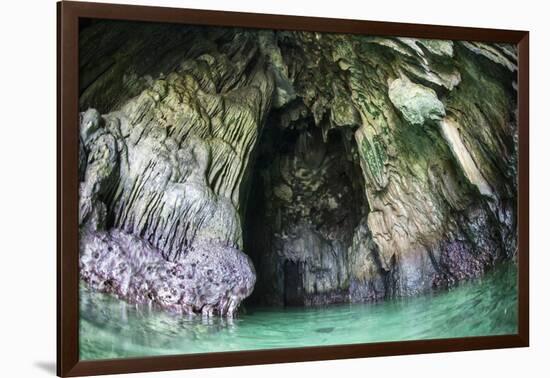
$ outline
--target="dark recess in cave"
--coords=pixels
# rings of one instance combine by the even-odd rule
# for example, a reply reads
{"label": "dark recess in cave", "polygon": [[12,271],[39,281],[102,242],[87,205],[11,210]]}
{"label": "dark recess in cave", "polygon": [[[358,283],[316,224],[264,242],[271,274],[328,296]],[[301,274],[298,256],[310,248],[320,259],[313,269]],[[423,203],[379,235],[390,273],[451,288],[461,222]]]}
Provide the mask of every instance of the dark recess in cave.
{"label": "dark recess in cave", "polygon": [[286,260],[283,265],[284,267],[284,302],[285,306],[304,306],[302,274],[301,264],[288,260]]}
{"label": "dark recess in cave", "polygon": [[[320,127],[316,126],[310,116],[301,122],[282,129],[278,121],[281,111],[270,116],[262,133],[249,179],[249,191],[244,209],[244,250],[253,262],[257,277],[255,288],[251,296],[245,300],[245,304],[297,306],[345,302],[349,300],[348,250],[352,242],[353,235],[361,219],[368,211],[361,168],[354,160],[350,148],[356,142],[352,139],[345,142],[346,134],[338,130],[330,130],[324,139]],[[288,198],[276,193],[277,187],[285,187],[292,191]],[[308,274],[310,282],[319,280],[329,282],[323,286],[316,283],[307,287]]]}

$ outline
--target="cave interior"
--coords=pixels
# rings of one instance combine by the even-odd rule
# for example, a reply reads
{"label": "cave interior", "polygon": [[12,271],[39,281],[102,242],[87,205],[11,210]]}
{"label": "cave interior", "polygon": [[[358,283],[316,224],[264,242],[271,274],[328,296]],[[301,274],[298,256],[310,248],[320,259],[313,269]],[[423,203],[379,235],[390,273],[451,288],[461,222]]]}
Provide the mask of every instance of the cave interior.
{"label": "cave interior", "polygon": [[[369,213],[364,191],[363,175],[354,155],[353,129],[349,128],[324,131],[314,123],[313,117],[305,111],[297,121],[285,122],[287,107],[273,111],[269,116],[262,132],[249,178],[243,221],[244,251],[251,259],[256,271],[256,283],[254,291],[244,303],[256,305],[302,306],[345,302],[350,301],[349,252],[354,234],[361,221]],[[287,108],[294,109],[300,105],[292,102]]]}
{"label": "cave interior", "polygon": [[81,278],[98,291],[112,293],[133,303],[153,302],[162,308],[192,313],[235,315],[241,301],[254,305],[309,306],[413,296],[482,275],[501,260],[515,258],[517,247],[516,206],[517,192],[516,51],[513,46],[454,41],[227,28],[184,27],[180,25],[82,20],[79,47],[80,80],[79,207]]}

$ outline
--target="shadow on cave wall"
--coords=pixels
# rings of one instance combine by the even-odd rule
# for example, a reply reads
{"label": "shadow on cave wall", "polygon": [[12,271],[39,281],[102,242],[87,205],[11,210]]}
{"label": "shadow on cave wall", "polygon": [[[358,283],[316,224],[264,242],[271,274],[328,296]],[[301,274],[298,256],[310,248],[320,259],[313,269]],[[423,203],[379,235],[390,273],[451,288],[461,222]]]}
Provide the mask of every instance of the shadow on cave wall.
{"label": "shadow on cave wall", "polygon": [[360,221],[368,212],[360,166],[353,161],[351,147],[354,142],[351,134],[345,134],[338,130],[330,130],[324,139],[322,129],[316,126],[310,117],[297,124],[281,127],[279,120],[280,114],[274,113],[268,121],[260,140],[254,165],[249,180],[249,192],[244,215],[244,250],[253,261],[257,276],[255,289],[246,302],[250,304],[294,306],[349,302],[350,271],[348,255],[354,233]]}

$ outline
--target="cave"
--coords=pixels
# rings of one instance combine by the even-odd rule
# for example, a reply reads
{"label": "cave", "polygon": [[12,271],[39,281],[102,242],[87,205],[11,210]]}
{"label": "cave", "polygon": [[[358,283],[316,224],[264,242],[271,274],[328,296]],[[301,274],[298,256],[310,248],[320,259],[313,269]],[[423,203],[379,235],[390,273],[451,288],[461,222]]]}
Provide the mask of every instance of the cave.
{"label": "cave", "polygon": [[415,296],[483,275],[502,259],[513,259],[516,252],[517,146],[515,51],[510,46],[333,34],[128,23],[94,21],[83,25],[79,47],[80,81],[79,190],[80,276],[90,287],[134,303],[153,303],[160,308],[190,314],[236,316],[241,302],[253,305],[284,306],[311,306]]}
{"label": "cave", "polygon": [[345,131],[334,129],[327,132],[314,124],[313,116],[306,114],[290,123],[284,123],[286,113],[300,105],[291,104],[269,116],[260,139],[251,175],[244,219],[244,251],[252,259],[256,272],[256,286],[247,303],[264,305],[303,306],[345,302],[350,301],[350,252],[353,236],[362,218],[366,218],[368,207],[364,194],[361,168],[354,158],[354,142],[349,128]]}
{"label": "cave", "polygon": [[80,360],[229,351],[408,340],[517,334],[517,287],[517,47],[491,43],[281,30],[268,30],[130,21],[80,19],[79,50],[78,220],[80,300]]}

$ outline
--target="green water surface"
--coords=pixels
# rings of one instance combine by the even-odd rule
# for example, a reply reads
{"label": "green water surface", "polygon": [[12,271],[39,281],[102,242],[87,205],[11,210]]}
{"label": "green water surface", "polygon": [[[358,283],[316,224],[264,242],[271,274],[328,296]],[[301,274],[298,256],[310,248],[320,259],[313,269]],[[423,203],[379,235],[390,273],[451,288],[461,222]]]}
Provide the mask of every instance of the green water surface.
{"label": "green water surface", "polygon": [[80,292],[80,360],[86,360],[261,349],[427,339],[509,334],[517,333],[517,267],[511,263],[485,275],[482,279],[468,282],[452,289],[425,296],[377,303],[336,305],[314,308],[265,308],[247,307],[245,313],[232,321],[218,318],[204,319],[200,316],[190,317],[177,316],[143,306],[133,306],[108,295],[91,292],[82,284]]}

